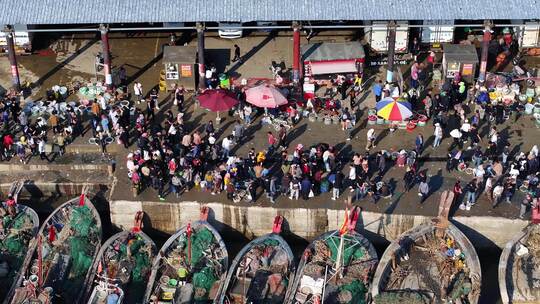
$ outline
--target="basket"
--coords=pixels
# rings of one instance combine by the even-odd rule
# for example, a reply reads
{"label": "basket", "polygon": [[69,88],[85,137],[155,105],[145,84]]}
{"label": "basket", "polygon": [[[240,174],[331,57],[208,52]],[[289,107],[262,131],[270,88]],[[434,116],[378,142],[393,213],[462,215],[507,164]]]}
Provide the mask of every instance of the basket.
{"label": "basket", "polygon": [[538,102],[534,104],[534,113],[536,114],[540,113],[540,102],[539,104]]}
{"label": "basket", "polygon": [[376,121],[377,126],[378,125],[380,125],[384,124],[384,120],[385,119],[381,118],[378,117]]}
{"label": "basket", "polygon": [[406,129],[407,131],[411,131],[416,128],[417,123],[415,121],[411,121],[406,124]]}
{"label": "basket", "polygon": [[333,123],[332,122],[331,118],[326,117],[325,119],[324,117],[324,123],[325,125],[329,125]]}
{"label": "basket", "polygon": [[375,125],[376,124],[376,120],[372,120],[368,119],[367,124],[370,125]]}
{"label": "basket", "polygon": [[399,129],[403,129],[401,130],[407,129],[407,122],[402,121],[397,124],[398,128]]}
{"label": "basket", "polygon": [[376,116],[377,111],[375,110],[377,109],[369,109],[368,112],[368,116]]}

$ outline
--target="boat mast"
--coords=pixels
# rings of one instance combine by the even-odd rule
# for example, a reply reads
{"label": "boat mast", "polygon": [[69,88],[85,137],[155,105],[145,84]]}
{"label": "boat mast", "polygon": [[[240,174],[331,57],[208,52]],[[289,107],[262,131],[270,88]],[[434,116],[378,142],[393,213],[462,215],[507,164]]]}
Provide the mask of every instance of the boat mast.
{"label": "boat mast", "polygon": [[343,224],[339,231],[340,239],[340,241],[338,249],[335,269],[336,267],[336,281],[341,275],[342,258],[343,254],[344,238],[345,234],[348,232],[349,226],[348,228],[349,221],[348,210],[348,206],[345,211],[345,219]]}

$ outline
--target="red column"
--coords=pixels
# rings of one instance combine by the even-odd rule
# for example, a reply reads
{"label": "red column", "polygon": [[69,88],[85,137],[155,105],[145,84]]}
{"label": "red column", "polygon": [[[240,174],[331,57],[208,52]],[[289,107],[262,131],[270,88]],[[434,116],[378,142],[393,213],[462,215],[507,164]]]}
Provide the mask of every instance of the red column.
{"label": "red column", "polygon": [[108,88],[112,88],[111,62],[110,57],[110,50],[108,36],[108,29],[105,25],[101,25],[100,28],[101,37],[102,45],[102,52],[104,60],[104,68],[105,82]]}
{"label": "red column", "polygon": [[485,27],[483,36],[482,49],[480,66],[478,82],[482,83],[485,81],[487,69],[488,52],[489,44],[491,40],[491,23],[488,21],[485,22]]}
{"label": "red column", "polygon": [[20,79],[19,74],[16,57],[15,51],[14,40],[14,33],[11,27],[10,26],[6,26],[5,31],[6,42],[8,50],[8,56],[10,64],[10,68],[12,77],[12,81],[13,85],[17,91],[20,89]]}
{"label": "red column", "polygon": [[293,80],[294,82],[298,82],[300,78],[301,73],[300,72],[300,27],[297,25],[293,25]]}

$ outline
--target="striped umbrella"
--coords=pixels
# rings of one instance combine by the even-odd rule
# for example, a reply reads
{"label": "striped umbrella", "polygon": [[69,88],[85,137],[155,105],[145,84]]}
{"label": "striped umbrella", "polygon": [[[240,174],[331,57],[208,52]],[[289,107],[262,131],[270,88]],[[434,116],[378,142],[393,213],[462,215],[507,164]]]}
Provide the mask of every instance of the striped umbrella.
{"label": "striped umbrella", "polygon": [[386,98],[379,101],[376,105],[377,115],[387,120],[394,121],[401,121],[406,119],[412,116],[411,105],[409,102],[403,101],[397,99],[391,98]]}

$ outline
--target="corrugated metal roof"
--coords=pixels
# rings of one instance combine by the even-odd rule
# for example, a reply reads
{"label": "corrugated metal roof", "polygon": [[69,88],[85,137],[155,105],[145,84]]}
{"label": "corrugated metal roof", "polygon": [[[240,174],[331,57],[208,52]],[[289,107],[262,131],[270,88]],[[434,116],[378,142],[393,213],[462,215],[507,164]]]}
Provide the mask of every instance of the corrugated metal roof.
{"label": "corrugated metal roof", "polygon": [[62,0],[0,0],[0,23],[5,24],[52,24],[75,23],[123,23],[146,22],[247,21],[330,20],[419,20],[464,19],[534,19],[540,17],[540,0],[370,0],[88,0],[84,1]]}
{"label": "corrugated metal roof", "polygon": [[306,44],[301,46],[302,60],[305,61],[325,61],[330,60],[351,59],[364,58],[365,56],[364,49],[360,42],[346,42],[344,43],[322,43]]}

